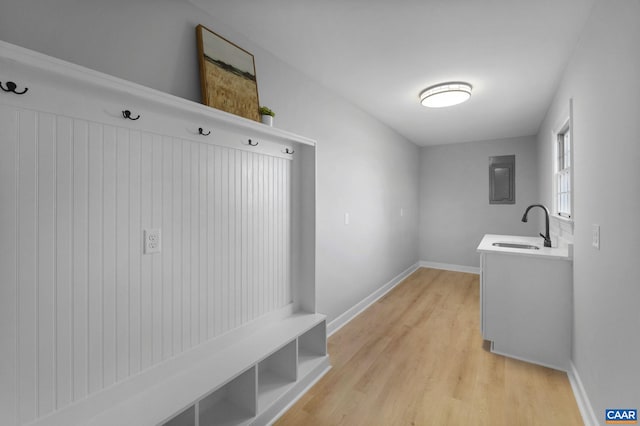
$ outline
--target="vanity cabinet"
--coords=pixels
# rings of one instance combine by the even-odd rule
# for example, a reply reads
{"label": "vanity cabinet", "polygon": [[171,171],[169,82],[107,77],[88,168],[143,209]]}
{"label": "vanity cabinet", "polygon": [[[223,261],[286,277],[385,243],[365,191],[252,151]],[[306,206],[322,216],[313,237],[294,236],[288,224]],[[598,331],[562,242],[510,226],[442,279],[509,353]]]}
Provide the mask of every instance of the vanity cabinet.
{"label": "vanity cabinet", "polygon": [[[572,333],[572,263],[563,249],[543,248],[536,250],[510,249],[493,247],[492,243],[501,238],[487,235],[478,248],[481,255],[480,322],[483,339],[491,341],[491,352],[553,368],[568,371],[570,362]],[[509,241],[515,237],[502,236],[501,241]],[[520,242],[527,237],[517,237]]]}

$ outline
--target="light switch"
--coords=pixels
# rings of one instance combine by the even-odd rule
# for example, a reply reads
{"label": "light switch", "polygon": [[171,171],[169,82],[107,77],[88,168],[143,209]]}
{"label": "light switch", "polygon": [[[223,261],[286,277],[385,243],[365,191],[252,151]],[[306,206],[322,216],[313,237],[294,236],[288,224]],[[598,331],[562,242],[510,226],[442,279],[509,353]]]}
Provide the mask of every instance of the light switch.
{"label": "light switch", "polygon": [[596,224],[592,224],[592,246],[597,249],[601,248],[600,247],[600,226]]}
{"label": "light switch", "polygon": [[350,219],[349,213],[347,213],[349,212],[345,213],[344,217],[344,221],[345,225],[349,225]]}

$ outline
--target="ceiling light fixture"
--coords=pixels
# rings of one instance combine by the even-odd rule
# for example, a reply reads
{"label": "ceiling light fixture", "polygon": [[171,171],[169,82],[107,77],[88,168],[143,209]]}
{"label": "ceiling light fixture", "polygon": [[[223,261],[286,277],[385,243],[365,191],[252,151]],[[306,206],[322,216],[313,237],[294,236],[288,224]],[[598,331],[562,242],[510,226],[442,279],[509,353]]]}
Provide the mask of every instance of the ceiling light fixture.
{"label": "ceiling light fixture", "polygon": [[420,101],[423,106],[434,108],[446,107],[462,103],[468,100],[471,96],[472,87],[470,84],[463,82],[451,82],[447,83],[442,83],[428,88],[420,93]]}

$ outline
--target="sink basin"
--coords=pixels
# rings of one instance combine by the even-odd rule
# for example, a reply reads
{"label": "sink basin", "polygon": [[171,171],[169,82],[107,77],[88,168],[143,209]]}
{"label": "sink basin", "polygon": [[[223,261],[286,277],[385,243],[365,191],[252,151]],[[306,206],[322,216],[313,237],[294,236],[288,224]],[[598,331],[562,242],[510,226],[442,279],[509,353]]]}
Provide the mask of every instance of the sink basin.
{"label": "sink basin", "polygon": [[496,242],[492,244],[494,246],[508,248],[526,249],[531,250],[539,250],[539,247],[534,245],[526,244],[515,243],[505,242]]}

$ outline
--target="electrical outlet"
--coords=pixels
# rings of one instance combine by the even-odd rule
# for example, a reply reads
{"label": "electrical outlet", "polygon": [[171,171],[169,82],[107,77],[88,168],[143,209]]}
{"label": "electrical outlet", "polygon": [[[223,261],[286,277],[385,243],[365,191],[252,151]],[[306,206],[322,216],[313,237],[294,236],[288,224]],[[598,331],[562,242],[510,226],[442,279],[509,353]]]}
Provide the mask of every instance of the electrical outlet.
{"label": "electrical outlet", "polygon": [[596,224],[592,224],[592,246],[597,249],[601,248],[600,247],[600,226]]}
{"label": "electrical outlet", "polygon": [[161,232],[159,228],[151,229],[144,230],[144,253],[147,254],[159,253],[161,250]]}

